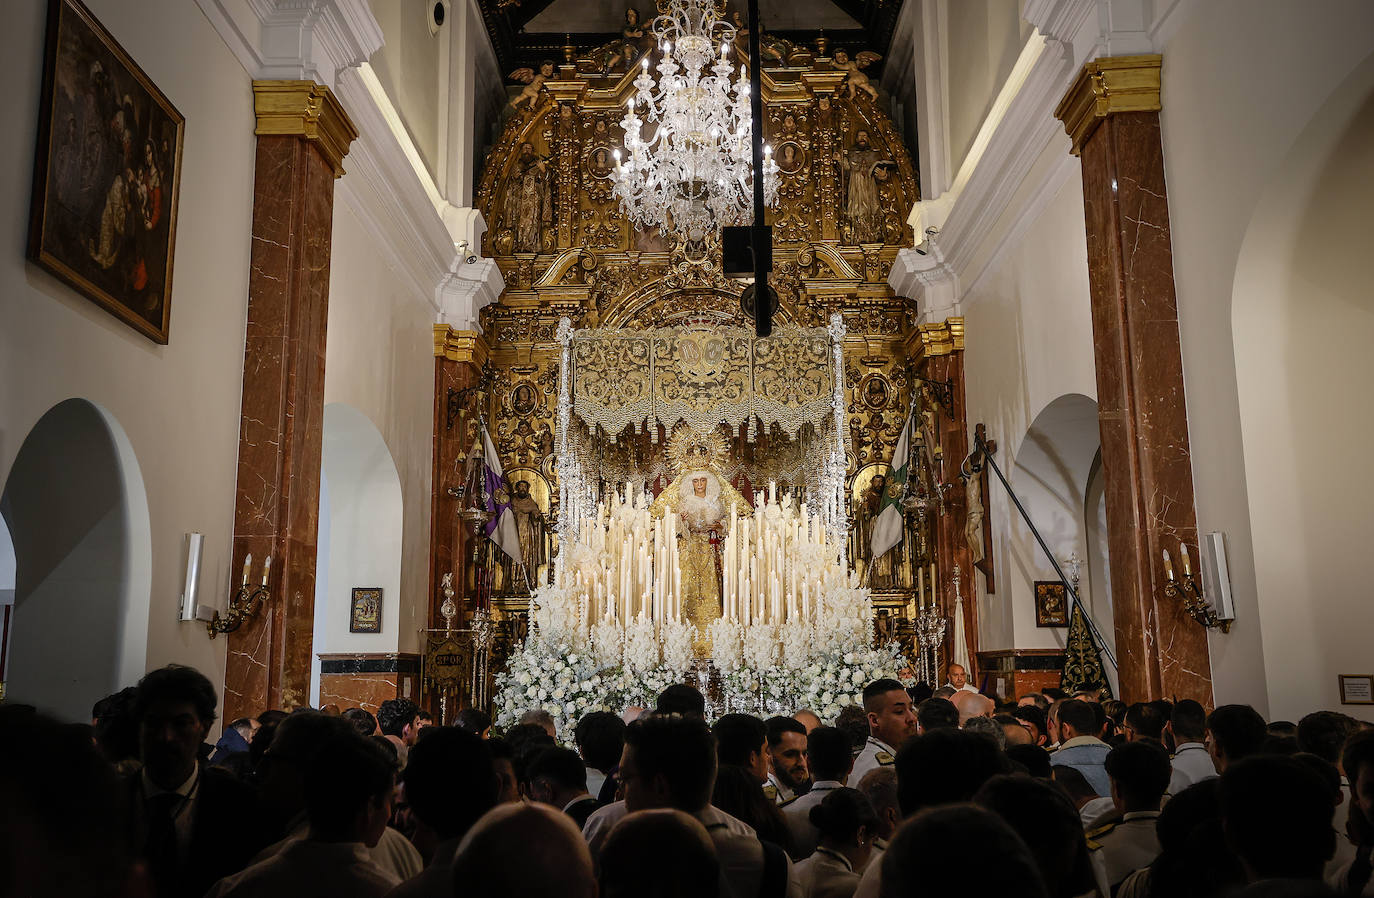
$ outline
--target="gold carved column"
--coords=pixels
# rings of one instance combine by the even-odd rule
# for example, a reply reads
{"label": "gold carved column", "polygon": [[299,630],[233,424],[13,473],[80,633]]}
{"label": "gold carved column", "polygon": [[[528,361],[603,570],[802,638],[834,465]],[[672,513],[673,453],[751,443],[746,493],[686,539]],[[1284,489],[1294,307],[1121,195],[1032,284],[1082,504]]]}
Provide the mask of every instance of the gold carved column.
{"label": "gold carved column", "polygon": [[1212,691],[1206,630],[1185,612],[1180,599],[1165,597],[1164,550],[1176,556],[1181,544],[1197,559],[1198,537],[1174,281],[1167,195],[1159,127],[1161,56],[1104,57],[1087,64],[1056,110],[1081,160],[1112,589],[1121,695],[1127,701],[1192,698],[1210,706]]}
{"label": "gold carved column", "polygon": [[[269,708],[287,709],[308,703],[312,652],[327,312],[330,269],[334,181],[343,174],[342,162],[358,132],[330,89],[310,81],[259,81],[253,83],[257,139],[249,284],[233,545],[233,572],[244,571],[246,555],[253,555],[248,575],[254,585],[265,577],[272,596],[262,609],[228,636],[224,705],[225,719],[255,715]],[[272,559],[269,577],[262,568],[269,554]]]}

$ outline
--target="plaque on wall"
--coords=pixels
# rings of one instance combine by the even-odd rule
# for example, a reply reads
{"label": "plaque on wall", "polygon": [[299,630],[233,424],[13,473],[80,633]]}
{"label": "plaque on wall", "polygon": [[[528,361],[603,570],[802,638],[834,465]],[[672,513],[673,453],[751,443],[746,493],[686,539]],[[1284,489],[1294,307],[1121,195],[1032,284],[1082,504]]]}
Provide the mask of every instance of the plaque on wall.
{"label": "plaque on wall", "polygon": [[381,633],[382,588],[353,588],[350,612],[350,633]]}
{"label": "plaque on wall", "polygon": [[1339,675],[1340,698],[1342,704],[1374,704],[1374,675]]}

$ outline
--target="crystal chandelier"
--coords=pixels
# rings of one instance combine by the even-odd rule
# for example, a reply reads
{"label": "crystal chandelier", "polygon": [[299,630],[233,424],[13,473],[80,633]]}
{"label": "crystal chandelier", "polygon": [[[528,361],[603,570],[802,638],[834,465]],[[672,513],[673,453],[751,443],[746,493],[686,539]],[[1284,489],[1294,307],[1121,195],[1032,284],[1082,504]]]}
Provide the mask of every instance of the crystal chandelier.
{"label": "crystal chandelier", "polygon": [[[748,79],[742,65],[734,83],[728,54],[736,29],[717,17],[715,0],[669,0],[666,11],[652,23],[660,44],[657,86],[646,54],[634,85],[637,90],[621,123],[625,136],[626,159],[617,149],[614,189],[632,223],[655,228],[696,246],[713,239],[722,226],[752,222],[752,135]],[[778,168],[769,148],[764,148],[764,204],[772,205],[778,186]],[[644,124],[657,125],[647,140],[640,135]]]}

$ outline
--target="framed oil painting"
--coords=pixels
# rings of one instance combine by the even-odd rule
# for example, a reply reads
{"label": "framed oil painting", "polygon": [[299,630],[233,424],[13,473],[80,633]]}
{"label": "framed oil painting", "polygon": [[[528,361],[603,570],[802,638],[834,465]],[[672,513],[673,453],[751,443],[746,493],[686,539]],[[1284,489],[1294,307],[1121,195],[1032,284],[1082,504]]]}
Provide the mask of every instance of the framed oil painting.
{"label": "framed oil painting", "polygon": [[350,612],[350,633],[381,633],[382,588],[353,588]]}
{"label": "framed oil painting", "polygon": [[1069,623],[1068,602],[1064,584],[1059,581],[1035,581],[1034,587],[1037,627],[1067,627]]}
{"label": "framed oil painting", "polygon": [[79,0],[50,0],[27,257],[127,324],[158,343],[167,344],[184,118]]}

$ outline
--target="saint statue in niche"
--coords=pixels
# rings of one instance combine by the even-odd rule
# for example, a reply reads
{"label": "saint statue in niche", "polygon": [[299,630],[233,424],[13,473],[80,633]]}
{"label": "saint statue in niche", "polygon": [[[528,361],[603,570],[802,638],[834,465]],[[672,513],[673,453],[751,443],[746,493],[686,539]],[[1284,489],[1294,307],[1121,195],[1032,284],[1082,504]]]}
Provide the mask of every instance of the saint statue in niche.
{"label": "saint statue in niche", "polygon": [[871,588],[887,588],[892,586],[894,550],[885,553],[876,559],[872,558],[872,537],[874,525],[880,513],[887,481],[885,473],[875,473],[864,492],[856,499],[853,518],[854,560],[856,570],[861,565],[864,571],[866,584]]}
{"label": "saint statue in niche", "polygon": [[856,132],[853,146],[842,151],[838,158],[840,164],[844,194],[844,209],[852,244],[881,242],[882,214],[879,203],[878,182],[885,179],[885,168],[895,163],[891,160],[883,158],[871,145],[868,130],[861,129]]}
{"label": "saint statue in niche", "polygon": [[513,236],[512,252],[538,253],[542,250],[543,227],[551,223],[552,211],[547,160],[537,155],[532,144],[527,141],[521,145],[520,153],[513,165],[506,192],[504,213],[506,226],[510,228]]}
{"label": "saint statue in niche", "polygon": [[539,504],[531,494],[529,481],[522,479],[515,483],[510,507],[514,518],[522,555],[533,585],[538,586],[540,570],[547,562],[546,540],[547,529],[544,515]]}

